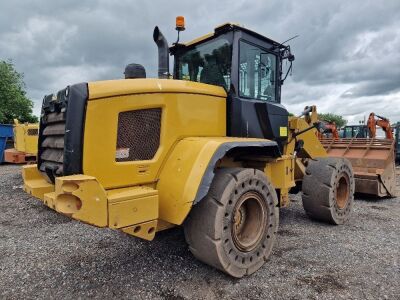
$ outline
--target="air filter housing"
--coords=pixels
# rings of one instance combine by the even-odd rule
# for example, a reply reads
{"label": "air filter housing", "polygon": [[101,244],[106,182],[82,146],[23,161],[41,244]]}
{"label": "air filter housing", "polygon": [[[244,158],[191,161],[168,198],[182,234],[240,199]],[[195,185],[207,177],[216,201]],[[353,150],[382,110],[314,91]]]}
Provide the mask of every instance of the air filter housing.
{"label": "air filter housing", "polygon": [[131,79],[142,78],[146,78],[146,73],[145,69],[142,65],[133,63],[132,64],[128,64],[125,68],[125,73],[124,71],[125,77],[125,79]]}

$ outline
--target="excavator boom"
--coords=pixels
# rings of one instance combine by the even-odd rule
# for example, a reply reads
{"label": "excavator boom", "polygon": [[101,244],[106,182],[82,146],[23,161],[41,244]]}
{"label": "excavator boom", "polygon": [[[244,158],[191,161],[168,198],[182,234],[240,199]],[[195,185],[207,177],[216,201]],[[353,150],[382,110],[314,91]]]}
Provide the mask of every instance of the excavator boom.
{"label": "excavator boom", "polygon": [[335,139],[339,139],[339,133],[335,122],[331,122],[327,123],[323,121],[319,121],[324,125],[322,125],[323,133],[322,133],[318,131],[318,137],[320,140],[325,138],[324,134],[328,134],[327,133],[331,135],[331,138]]}
{"label": "excavator boom", "polygon": [[[387,139],[392,140],[394,139],[391,124],[390,126],[390,121],[386,118],[375,114],[375,113],[371,112],[368,119],[367,125],[369,132],[369,137],[371,138],[375,138],[376,136],[376,128],[377,126],[381,127],[384,132],[385,132],[386,138]],[[375,115],[377,118],[379,119],[375,119]]]}

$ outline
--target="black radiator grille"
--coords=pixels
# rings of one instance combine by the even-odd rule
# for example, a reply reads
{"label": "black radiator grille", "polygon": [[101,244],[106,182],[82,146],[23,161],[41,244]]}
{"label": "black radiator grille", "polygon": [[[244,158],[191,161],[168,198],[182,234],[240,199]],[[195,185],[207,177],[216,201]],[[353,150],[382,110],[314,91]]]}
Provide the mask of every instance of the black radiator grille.
{"label": "black radiator grille", "polygon": [[86,112],[86,105],[88,97],[88,88],[87,83],[78,83],[80,84],[71,85],[55,94],[47,95],[43,100],[39,130],[38,153],[38,168],[49,181],[54,183],[57,176],[64,176],[82,173],[84,121]]}
{"label": "black radiator grille", "polygon": [[41,152],[40,156],[41,162],[39,169],[43,172],[46,172],[46,168],[51,170],[55,176],[59,176],[63,174],[63,164],[64,142],[66,115],[64,112],[52,112],[42,117],[42,124],[43,126],[41,148]]}
{"label": "black radiator grille", "polygon": [[117,149],[116,162],[126,161],[130,161],[149,160],[153,158],[159,148],[160,140],[161,114],[161,108],[154,108],[150,109],[145,109],[123,112],[119,114],[118,124]]}

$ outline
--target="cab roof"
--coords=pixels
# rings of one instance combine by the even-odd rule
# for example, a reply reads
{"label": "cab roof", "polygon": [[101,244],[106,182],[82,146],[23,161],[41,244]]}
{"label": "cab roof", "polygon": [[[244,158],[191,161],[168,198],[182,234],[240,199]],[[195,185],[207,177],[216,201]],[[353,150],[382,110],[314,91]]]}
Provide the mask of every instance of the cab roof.
{"label": "cab roof", "polygon": [[220,35],[221,34],[231,31],[237,30],[245,32],[261,40],[263,40],[275,46],[280,47],[286,47],[279,43],[258,33],[243,27],[238,24],[232,23],[225,23],[223,24],[218,26],[214,28],[214,32],[209,33],[193,40],[186,43],[181,44],[181,45],[186,46],[191,46],[207,40]]}

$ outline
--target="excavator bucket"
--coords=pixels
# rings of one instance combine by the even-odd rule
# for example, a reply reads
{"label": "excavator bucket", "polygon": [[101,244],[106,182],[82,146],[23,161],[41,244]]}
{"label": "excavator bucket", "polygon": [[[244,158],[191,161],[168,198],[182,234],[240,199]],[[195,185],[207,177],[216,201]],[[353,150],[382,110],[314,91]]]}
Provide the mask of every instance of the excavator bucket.
{"label": "excavator bucket", "polygon": [[395,197],[396,182],[395,167],[395,145],[394,140],[384,139],[353,138],[347,139],[329,139],[323,138],[321,142],[326,150],[328,155],[332,157],[343,157],[348,159],[352,164],[355,176],[355,193],[361,193],[375,195],[379,197]]}

